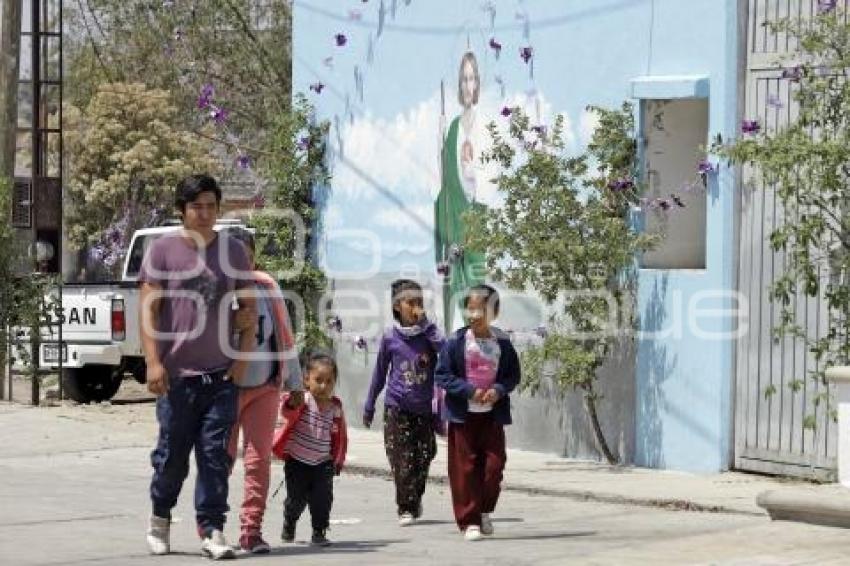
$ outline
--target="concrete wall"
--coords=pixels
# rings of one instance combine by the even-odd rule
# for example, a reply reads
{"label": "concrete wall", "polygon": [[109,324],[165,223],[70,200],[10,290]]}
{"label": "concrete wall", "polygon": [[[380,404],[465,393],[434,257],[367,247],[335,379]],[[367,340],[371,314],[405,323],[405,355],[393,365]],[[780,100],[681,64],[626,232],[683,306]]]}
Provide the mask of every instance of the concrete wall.
{"label": "concrete wall", "polygon": [[[319,116],[331,122],[330,144],[333,179],[324,213],[322,260],[340,289],[347,285],[372,288],[386,286],[377,279],[344,283],[341,273],[414,273],[428,280],[434,272],[432,203],[439,187],[439,125],[458,113],[455,89],[459,57],[468,49],[477,53],[481,74],[480,112],[497,121],[503,105],[522,105],[534,119],[549,124],[557,113],[566,116],[568,148],[578,153],[588,141],[595,122],[586,105],[617,107],[635,95],[633,80],[641,77],[698,76],[709,102],[709,138],[734,136],[737,124],[737,0],[599,0],[495,2],[492,15],[479,1],[436,0],[393,3],[397,13],[378,14],[382,3],[372,2],[357,7],[357,13],[316,0],[296,0],[294,16],[294,91],[307,93]],[[688,326],[685,314],[683,331],[625,343],[601,377],[603,426],[626,461],[650,466],[709,471],[728,468],[731,439],[733,344],[730,340],[706,340]],[[637,305],[643,330],[666,328],[700,291],[734,289],[734,182],[727,169],[709,181],[706,197],[705,270],[640,270]],[[596,456],[579,398],[558,399],[544,395],[542,399],[518,399],[518,423],[510,433],[511,444],[574,456]],[[350,341],[339,345],[342,365],[350,374],[339,387],[350,403],[359,407],[372,361],[351,349]],[[682,97],[681,82],[662,82],[656,98]],[[702,321],[705,331],[730,329],[730,316]],[[520,60],[519,47],[534,46],[533,64]],[[501,321],[519,331],[529,329],[521,319]],[[729,307],[729,300],[707,301],[703,307]],[[499,58],[488,43],[492,37],[503,45]],[[345,34],[345,46],[336,46],[335,34]]]}

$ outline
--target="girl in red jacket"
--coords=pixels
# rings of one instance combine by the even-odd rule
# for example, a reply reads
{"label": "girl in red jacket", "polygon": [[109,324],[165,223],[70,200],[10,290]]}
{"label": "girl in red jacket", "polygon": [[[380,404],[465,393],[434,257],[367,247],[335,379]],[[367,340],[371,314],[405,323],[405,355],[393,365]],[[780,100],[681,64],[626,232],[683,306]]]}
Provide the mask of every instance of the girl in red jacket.
{"label": "girl in red jacket", "polygon": [[284,395],[281,411],[283,422],[274,439],[273,453],[286,461],[284,469],[287,496],[284,502],[284,525],[281,537],[284,542],[294,542],[296,524],[305,508],[309,506],[313,531],[311,541],[315,545],[326,546],[331,543],[326,536],[333,497],[333,476],[339,474],[344,463],[347,446],[346,425],[341,401],[333,393],[338,374],[337,364],[331,354],[316,351],[308,356],[304,367],[306,392],[302,401],[289,395]]}

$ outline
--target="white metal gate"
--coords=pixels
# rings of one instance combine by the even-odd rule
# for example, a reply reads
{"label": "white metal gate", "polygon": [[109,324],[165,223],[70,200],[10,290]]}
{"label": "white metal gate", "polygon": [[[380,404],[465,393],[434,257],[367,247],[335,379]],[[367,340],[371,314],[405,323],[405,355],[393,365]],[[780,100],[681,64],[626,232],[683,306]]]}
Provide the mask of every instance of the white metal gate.
{"label": "white metal gate", "polygon": [[[745,169],[741,192],[738,286],[740,292],[749,299],[749,332],[737,344],[737,372],[735,466],[743,470],[811,477],[830,477],[835,467],[836,428],[823,405],[815,406],[812,399],[824,387],[807,376],[815,367],[815,360],[801,339],[790,338],[774,339],[771,329],[780,319],[780,306],[769,301],[769,287],[790,259],[784,252],[773,253],[768,236],[776,226],[794,218],[785,218],[780,202],[772,189],[761,184],[757,175]],[[758,120],[764,130],[774,130],[794,119],[797,111],[791,95],[796,85],[778,71],[779,59],[796,51],[795,41],[783,33],[773,33],[764,23],[786,17],[808,19],[817,11],[817,0],[747,0],[747,31],[744,118]],[[826,331],[827,317],[824,301],[802,295],[795,298],[800,321],[810,335],[821,335]],[[814,419],[814,429],[803,424],[807,416]],[[795,390],[791,387],[795,380],[802,380],[802,386]]]}

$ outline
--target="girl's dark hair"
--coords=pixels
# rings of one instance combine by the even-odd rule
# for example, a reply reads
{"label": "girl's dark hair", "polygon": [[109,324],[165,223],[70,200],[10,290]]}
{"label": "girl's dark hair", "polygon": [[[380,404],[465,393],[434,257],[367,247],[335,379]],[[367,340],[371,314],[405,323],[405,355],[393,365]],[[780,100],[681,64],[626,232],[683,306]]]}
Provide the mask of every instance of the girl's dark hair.
{"label": "girl's dark hair", "polygon": [[216,202],[220,203],[222,199],[222,192],[216,180],[211,176],[204,174],[195,174],[187,177],[181,180],[176,186],[175,199],[175,206],[181,213],[185,213],[185,209],[187,204],[195,201],[202,192],[212,192],[215,194]]}
{"label": "girl's dark hair", "polygon": [[400,295],[406,291],[413,291],[422,294],[422,287],[416,282],[410,279],[397,279],[391,283],[391,305],[393,316],[396,321],[401,322],[400,315],[395,308],[396,303],[400,300]]}
{"label": "girl's dark hair", "polygon": [[492,286],[484,284],[479,284],[468,289],[462,300],[462,305],[465,310],[468,306],[469,298],[474,295],[484,297],[487,303],[488,308],[492,308],[494,317],[498,316],[500,307],[500,300],[498,291]]}
{"label": "girl's dark hair", "polygon": [[313,369],[317,365],[324,365],[331,368],[333,372],[335,381],[338,381],[338,368],[337,363],[333,355],[330,351],[317,349],[309,352],[304,355],[302,366],[303,366],[305,374]]}
{"label": "girl's dark hair", "polygon": [[240,227],[227,229],[226,233],[244,244],[252,253],[255,252],[255,239],[253,234],[247,229]]}

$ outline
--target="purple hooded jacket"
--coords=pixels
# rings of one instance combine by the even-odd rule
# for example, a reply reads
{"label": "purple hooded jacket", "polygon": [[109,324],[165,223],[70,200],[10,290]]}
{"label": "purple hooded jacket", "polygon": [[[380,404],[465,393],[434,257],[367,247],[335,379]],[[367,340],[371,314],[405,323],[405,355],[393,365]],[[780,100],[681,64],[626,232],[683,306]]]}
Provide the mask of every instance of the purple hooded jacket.
{"label": "purple hooded jacket", "polygon": [[434,390],[434,373],[439,353],[446,340],[436,325],[426,319],[418,327],[402,328],[396,326],[387,330],[382,338],[377,356],[377,361],[372,377],[364,408],[364,414],[369,417],[373,417],[377,398],[386,385],[386,391],[384,403],[385,407],[395,407],[408,412],[424,415],[431,415]]}

